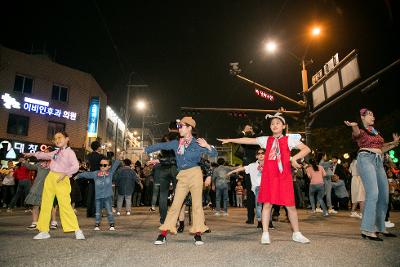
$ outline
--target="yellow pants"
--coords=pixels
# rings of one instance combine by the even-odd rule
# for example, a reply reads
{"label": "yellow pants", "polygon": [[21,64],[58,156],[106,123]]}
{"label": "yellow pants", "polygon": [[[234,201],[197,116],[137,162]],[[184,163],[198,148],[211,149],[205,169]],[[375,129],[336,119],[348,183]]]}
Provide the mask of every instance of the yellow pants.
{"label": "yellow pants", "polygon": [[37,229],[41,232],[49,232],[49,227],[51,215],[51,211],[53,206],[54,198],[56,195],[58,201],[60,217],[62,226],[64,232],[70,232],[75,231],[79,229],[77,218],[72,208],[71,203],[70,195],[71,189],[70,182],[68,177],[66,177],[61,181],[57,183],[57,179],[59,178],[59,173],[54,172],[50,171],[45,180],[41,203],[41,208],[37,225]]}
{"label": "yellow pants", "polygon": [[204,213],[202,205],[203,179],[202,171],[200,167],[192,167],[192,168],[180,171],[177,176],[178,181],[176,187],[174,199],[172,204],[167,214],[164,224],[159,227],[160,230],[167,230],[175,234],[177,231],[176,227],[177,221],[181,208],[186,197],[189,191],[190,193],[191,191],[192,201],[193,223],[190,232],[193,233],[201,232],[202,233],[209,229],[205,224]]}

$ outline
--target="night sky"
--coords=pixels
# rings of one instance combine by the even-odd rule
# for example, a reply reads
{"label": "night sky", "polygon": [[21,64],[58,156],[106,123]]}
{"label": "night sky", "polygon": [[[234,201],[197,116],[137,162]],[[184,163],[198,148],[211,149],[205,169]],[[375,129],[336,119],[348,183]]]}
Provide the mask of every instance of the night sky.
{"label": "night sky", "polygon": [[[181,117],[180,106],[207,107],[226,107],[272,109],[282,106],[290,110],[294,107],[277,99],[273,102],[257,97],[253,88],[229,74],[229,62],[240,62],[243,75],[293,98],[301,99],[301,76],[299,63],[289,55],[288,50],[302,58],[308,45],[307,59],[313,59],[314,63],[308,67],[310,79],[337,51],[341,59],[354,49],[358,49],[362,80],[400,58],[399,29],[399,1],[392,0],[362,1],[317,0],[293,1],[165,1],[55,1],[51,4],[37,1],[11,1],[1,9],[2,32],[0,42],[4,46],[26,52],[39,52],[44,50],[59,63],[91,73],[107,94],[109,103],[115,109],[125,104],[126,86],[131,75],[133,84],[148,84],[147,88],[140,91],[131,90],[132,100],[143,98],[151,102],[151,114],[157,117],[147,120],[162,123]],[[378,117],[398,108],[399,70],[398,65],[380,78],[378,86],[364,94],[356,94],[329,109],[316,120],[316,126],[338,125],[346,118],[355,118],[356,111],[362,106],[367,106],[375,110]],[[205,113],[194,116],[198,121],[200,135],[205,136],[214,144],[217,136],[235,136],[238,127],[247,120],[234,118],[225,113]],[[263,49],[264,42],[270,39],[278,41],[280,45],[280,52],[273,56],[266,54]],[[310,27],[316,23],[324,30],[318,40],[311,40],[308,34]],[[141,127],[141,116],[133,116],[131,126]],[[165,124],[159,127],[162,131],[167,128]],[[253,119],[263,115],[249,115]]]}

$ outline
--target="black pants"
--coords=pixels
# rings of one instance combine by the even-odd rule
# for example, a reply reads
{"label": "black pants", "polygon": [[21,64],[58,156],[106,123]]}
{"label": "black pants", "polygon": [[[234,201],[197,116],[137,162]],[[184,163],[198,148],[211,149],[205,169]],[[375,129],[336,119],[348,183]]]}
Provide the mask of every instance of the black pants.
{"label": "black pants", "polygon": [[87,198],[87,217],[95,217],[95,186],[94,182],[90,181],[88,185]]}
{"label": "black pants", "polygon": [[[273,208],[272,206],[273,211],[272,216],[278,218],[279,218],[280,214],[280,207],[282,206],[278,205],[273,205]],[[286,214],[286,217],[288,217],[288,212],[286,206],[283,206]]]}
{"label": "black pants", "polygon": [[1,188],[2,192],[3,202],[3,204],[9,205],[15,193],[15,185],[3,185]]}
{"label": "black pants", "polygon": [[244,178],[244,184],[245,184],[247,200],[246,199],[247,217],[247,222],[249,223],[253,223],[254,221],[255,213],[254,208],[255,210],[255,195],[253,191],[251,189],[251,182],[250,175],[246,174]]}
{"label": "black pants", "polygon": [[167,214],[168,208],[168,199],[170,183],[172,182],[174,189],[176,185],[177,167],[175,166],[160,166],[155,169],[154,175],[157,176],[155,180],[161,181],[160,182],[160,194],[159,201],[160,219],[160,223],[163,224],[165,220]]}
{"label": "black pants", "polygon": [[348,207],[349,202],[349,198],[347,197],[342,198],[338,198],[334,193],[333,191],[332,194],[332,204],[335,210],[348,210],[349,206]]}

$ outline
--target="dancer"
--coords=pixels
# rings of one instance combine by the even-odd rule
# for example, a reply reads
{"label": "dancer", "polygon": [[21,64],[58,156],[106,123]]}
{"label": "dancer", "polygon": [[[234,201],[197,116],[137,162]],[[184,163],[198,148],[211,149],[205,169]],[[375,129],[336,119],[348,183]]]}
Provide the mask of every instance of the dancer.
{"label": "dancer", "polygon": [[[202,204],[203,176],[199,163],[201,159],[201,154],[207,154],[212,157],[217,157],[217,152],[214,147],[209,145],[203,138],[193,139],[192,132],[196,125],[195,120],[191,117],[183,117],[179,122],[177,126],[181,137],[179,140],[173,140],[168,142],[155,144],[147,147],[144,153],[150,153],[161,150],[174,150],[176,157],[177,166],[179,171],[177,178],[178,182],[176,187],[174,199],[164,222],[159,228],[161,232],[154,244],[159,245],[165,244],[166,240],[167,230],[176,234],[176,223],[184,200],[189,191],[192,196],[193,220],[193,224],[190,230],[191,233],[195,233],[194,239],[196,245],[203,245],[201,234],[209,228],[204,223],[204,214]],[[212,182],[209,177],[205,182],[206,187]]]}
{"label": "dancer", "polygon": [[114,218],[112,212],[112,179],[114,174],[116,170],[120,164],[120,160],[115,160],[111,167],[110,160],[103,156],[103,157],[100,161],[100,170],[96,171],[79,173],[75,178],[76,179],[84,178],[89,179],[93,179],[95,186],[95,206],[96,210],[95,215],[95,226],[94,231],[100,231],[101,212],[103,207],[107,210],[108,218],[109,226],[110,224],[109,230],[111,231],[115,230],[115,223]]}
{"label": "dancer", "polygon": [[[256,216],[258,223],[257,228],[262,228],[262,203],[258,201],[258,196],[260,191],[260,187],[261,179],[264,163],[265,149],[259,148],[256,154],[257,161],[246,166],[237,168],[226,175],[229,176],[234,173],[239,173],[237,172],[245,171],[245,173],[250,175],[252,187],[251,189],[255,195]],[[272,218],[269,222],[269,229],[273,229],[274,227],[272,223]]]}
{"label": "dancer", "polygon": [[64,232],[70,232],[74,231],[76,239],[81,240],[86,239],[79,227],[77,218],[71,206],[70,193],[71,189],[69,177],[70,177],[79,170],[79,163],[74,152],[69,146],[69,138],[67,133],[63,132],[57,132],[54,137],[55,144],[59,149],[49,153],[41,152],[23,154],[28,157],[33,155],[38,159],[51,160],[49,167],[50,167],[50,171],[46,178],[42,195],[41,210],[38,221],[37,228],[40,232],[32,239],[45,239],[50,238],[49,229],[50,215],[55,195],[57,197],[60,213],[61,222]]}
{"label": "dancer", "polygon": [[[50,163],[50,160],[46,160],[40,161],[34,164],[29,163],[24,160],[21,165],[25,166],[28,170],[33,170],[37,171],[36,177],[28,195],[25,199],[25,205],[33,205],[32,212],[32,221],[31,225],[27,227],[28,230],[32,230],[36,229],[39,215],[39,210],[41,202],[43,189],[46,176],[47,176],[50,171],[49,167]],[[56,229],[57,227],[57,222],[55,216],[55,210],[54,212],[55,207],[54,206],[51,215],[51,222],[50,227]],[[53,151],[52,147],[47,147],[45,151],[43,151],[47,153]]]}
{"label": "dancer", "polygon": [[[285,135],[284,131],[286,127],[285,119],[281,116],[281,112],[274,115],[266,115],[266,119],[270,119],[270,128],[272,132],[273,136],[263,136],[256,138],[219,139],[223,144],[227,143],[250,144],[257,144],[266,149],[265,159],[263,168],[259,195],[257,201],[263,203],[262,217],[263,231],[261,240],[261,244],[270,244],[270,239],[268,229],[268,223],[270,216],[271,208],[273,204],[282,205],[287,207],[290,222],[293,230],[292,239],[297,242],[306,243],[310,242],[307,238],[303,236],[299,230],[297,212],[295,206],[294,191],[291,170],[291,165],[295,168],[301,167],[296,161],[310,153],[310,149],[297,138],[297,135]],[[290,159],[290,150],[296,148],[301,150]]]}
{"label": "dancer", "polygon": [[375,118],[373,112],[363,107],[359,113],[361,121],[357,122],[343,121],[346,125],[352,128],[352,138],[356,141],[359,148],[357,159],[357,169],[363,183],[365,191],[365,204],[362,216],[361,229],[361,237],[375,241],[384,241],[376,233],[381,233],[387,237],[394,237],[395,235],[386,231],[385,226],[385,217],[388,205],[388,197],[389,197],[387,176],[383,164],[383,153],[398,146],[399,144],[399,135],[393,133],[393,141],[388,143],[384,143],[384,139],[374,127]]}
{"label": "dancer", "polygon": [[309,193],[309,197],[312,210],[312,214],[316,212],[315,198],[314,196],[316,192],[317,194],[317,200],[320,204],[323,210],[323,216],[328,216],[328,210],[323,200],[324,192],[324,184],[323,177],[326,176],[326,172],[322,166],[318,165],[315,159],[311,159],[309,162],[310,164],[311,165],[306,168],[307,175],[310,179]]}

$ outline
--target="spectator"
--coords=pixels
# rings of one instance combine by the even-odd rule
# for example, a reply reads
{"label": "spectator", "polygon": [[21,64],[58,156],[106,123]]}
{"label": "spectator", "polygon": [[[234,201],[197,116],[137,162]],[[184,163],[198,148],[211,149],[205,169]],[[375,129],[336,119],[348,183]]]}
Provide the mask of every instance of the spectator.
{"label": "spectator", "polygon": [[312,213],[315,213],[316,206],[315,203],[315,198],[314,196],[316,192],[317,194],[317,200],[320,204],[323,210],[323,214],[324,216],[328,216],[328,211],[326,206],[323,200],[324,192],[324,184],[323,177],[327,175],[323,167],[317,164],[316,160],[312,159],[311,159],[309,163],[310,163],[310,167],[309,165],[306,170],[307,174],[310,179],[309,195],[312,211]]}
{"label": "spectator", "polygon": [[237,185],[235,189],[236,195],[237,206],[239,207],[243,207],[243,185],[242,187],[240,180],[239,182],[238,180]]}
{"label": "spectator", "polygon": [[348,210],[348,208],[349,196],[345,186],[345,182],[342,180],[340,180],[338,175],[333,175],[332,178],[332,187],[334,190],[333,204],[336,209],[347,210]]}
{"label": "spectator", "polygon": [[222,213],[223,217],[228,215],[227,211],[228,193],[228,189],[230,182],[229,176],[227,176],[227,172],[228,173],[234,168],[225,166],[224,167],[225,161],[223,158],[218,158],[217,163],[219,166],[214,169],[212,177],[213,188],[215,188],[216,192],[216,210],[215,215],[217,216],[221,215],[220,211],[221,205],[221,199],[223,202],[223,207],[224,211]]}
{"label": "spectator", "polygon": [[24,201],[29,192],[31,184],[30,176],[30,172],[23,164],[22,166],[22,162],[24,162],[24,158],[20,156],[19,160],[19,163],[18,163],[13,175],[14,175],[15,179],[18,180],[18,184],[16,192],[13,198],[10,203],[10,205],[7,211],[10,212],[14,208],[15,208],[17,202],[21,196]]}
{"label": "spectator", "polygon": [[5,168],[1,170],[1,174],[4,175],[2,183],[2,188],[1,188],[3,196],[3,208],[9,207],[10,202],[14,195],[15,191],[15,186],[14,169],[14,165],[12,160],[7,161],[7,168]]}
{"label": "spectator", "polygon": [[[104,156],[100,154],[101,150],[101,145],[99,141],[93,141],[90,146],[91,146],[92,151],[87,157],[89,167],[89,171],[93,172],[94,171],[100,170],[100,161]],[[87,182],[88,182],[87,201],[87,217],[95,217],[95,185],[95,181],[92,179],[88,179]]]}
{"label": "spectator", "polygon": [[134,191],[136,182],[138,182],[138,177],[135,171],[132,170],[130,166],[132,160],[126,159],[123,160],[124,166],[118,170],[115,176],[115,182],[117,189],[118,198],[117,203],[117,216],[121,215],[121,210],[124,199],[125,199],[125,205],[126,215],[130,216],[131,212],[131,206],[132,202],[131,198]]}
{"label": "spectator", "polygon": [[[349,169],[351,174],[352,174],[351,187],[352,209],[350,217],[353,217],[357,218],[362,219],[362,215],[364,207],[365,195],[365,191],[361,179],[357,170],[357,163],[356,154],[353,154],[353,159],[350,165]],[[360,206],[360,213],[356,213],[357,204],[361,205]]]}

